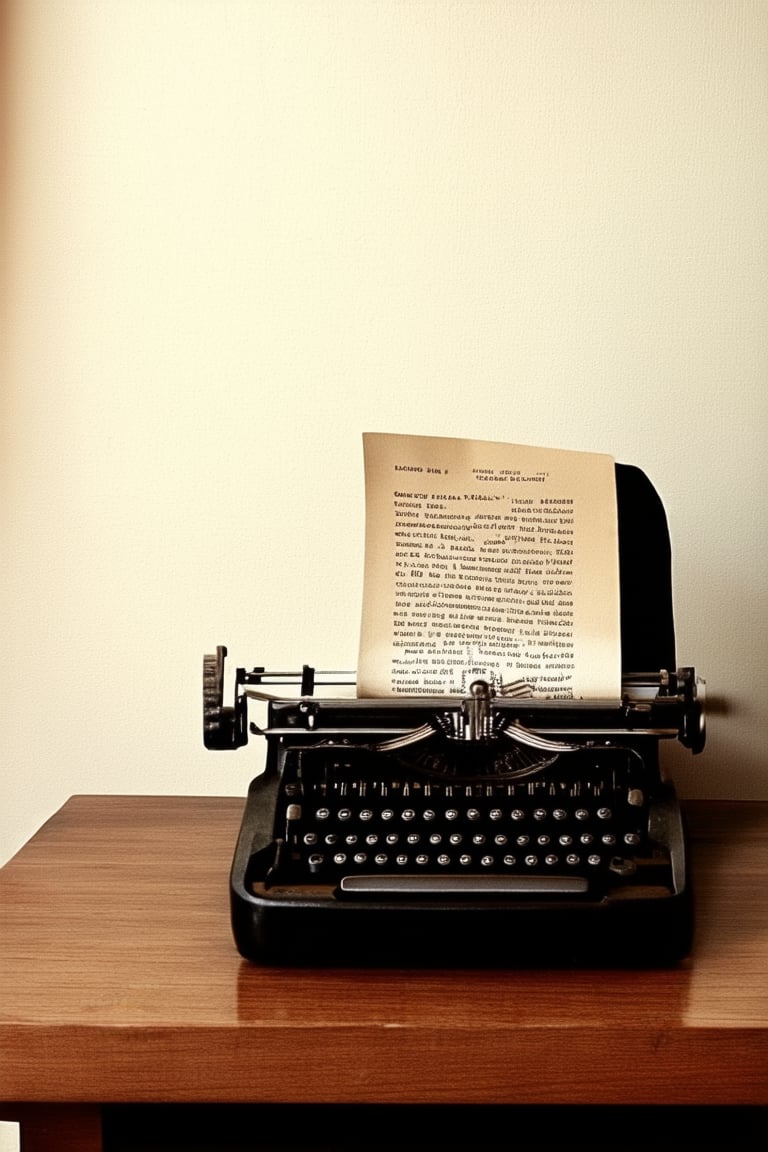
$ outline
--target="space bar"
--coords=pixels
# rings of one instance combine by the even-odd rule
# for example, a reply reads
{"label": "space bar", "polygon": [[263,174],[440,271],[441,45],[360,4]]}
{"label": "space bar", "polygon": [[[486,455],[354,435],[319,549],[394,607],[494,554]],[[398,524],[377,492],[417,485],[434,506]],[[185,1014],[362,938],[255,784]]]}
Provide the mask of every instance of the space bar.
{"label": "space bar", "polygon": [[433,895],[437,897],[451,897],[480,895],[511,896],[572,896],[588,892],[588,882],[584,877],[560,876],[449,875],[353,875],[342,877],[340,884],[341,893],[359,896],[416,896]]}

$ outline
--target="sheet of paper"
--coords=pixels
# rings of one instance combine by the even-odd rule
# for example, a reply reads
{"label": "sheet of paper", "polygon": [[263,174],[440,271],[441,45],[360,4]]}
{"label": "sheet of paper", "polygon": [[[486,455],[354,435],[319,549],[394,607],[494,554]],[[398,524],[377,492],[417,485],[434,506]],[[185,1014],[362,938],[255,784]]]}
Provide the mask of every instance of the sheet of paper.
{"label": "sheet of paper", "polygon": [[622,690],[617,522],[614,460],[608,455],[482,441],[369,433],[364,435],[366,502],[365,575],[357,692],[362,698],[413,695],[465,695],[473,679],[486,679],[497,692],[547,698],[617,698]]}

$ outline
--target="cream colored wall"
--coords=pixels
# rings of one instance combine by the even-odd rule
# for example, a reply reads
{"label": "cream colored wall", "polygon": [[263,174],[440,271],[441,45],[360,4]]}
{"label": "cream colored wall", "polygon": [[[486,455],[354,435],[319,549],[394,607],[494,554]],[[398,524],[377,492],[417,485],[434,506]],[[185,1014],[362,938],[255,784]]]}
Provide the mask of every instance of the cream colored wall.
{"label": "cream colored wall", "polygon": [[204,752],[200,736],[200,665],[203,652],[226,642],[234,663],[355,667],[363,535],[361,432],[371,430],[477,437],[607,452],[646,469],[665,499],[674,543],[678,657],[706,674],[713,703],[708,750],[695,760],[670,748],[673,775],[686,796],[768,798],[765,619],[767,70],[768,6],[759,0],[18,0],[8,5],[10,196],[5,216],[9,335],[3,406],[2,771],[0,778],[0,859],[75,791],[241,793],[262,762],[258,744],[231,756]]}

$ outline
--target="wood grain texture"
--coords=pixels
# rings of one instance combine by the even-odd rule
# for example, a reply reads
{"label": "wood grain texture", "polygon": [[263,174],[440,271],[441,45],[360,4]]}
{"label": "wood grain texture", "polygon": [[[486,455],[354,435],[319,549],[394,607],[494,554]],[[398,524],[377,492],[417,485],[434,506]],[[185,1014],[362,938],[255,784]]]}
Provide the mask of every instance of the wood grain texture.
{"label": "wood grain texture", "polygon": [[672,971],[386,970],[260,968],[239,958],[229,928],[228,873],[243,804],[232,798],[80,796],[72,798],[0,873],[0,1094],[5,1101],[277,1103],[768,1104],[768,804],[701,802],[688,804],[697,910],[697,934],[692,958]]}

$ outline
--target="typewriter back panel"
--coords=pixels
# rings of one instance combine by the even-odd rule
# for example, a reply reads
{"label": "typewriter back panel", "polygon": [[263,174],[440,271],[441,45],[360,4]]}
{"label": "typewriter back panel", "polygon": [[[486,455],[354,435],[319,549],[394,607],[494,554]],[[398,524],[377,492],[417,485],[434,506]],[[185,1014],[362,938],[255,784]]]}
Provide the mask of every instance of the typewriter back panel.
{"label": "typewriter back panel", "polygon": [[676,657],[671,568],[671,545],[666,515],[661,499],[647,476],[636,466],[615,464],[617,502],[622,652],[622,668],[624,672],[676,667]]}

